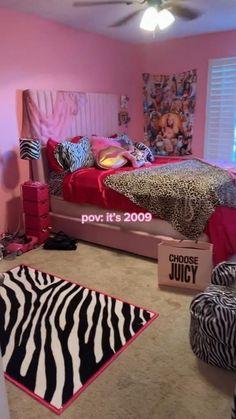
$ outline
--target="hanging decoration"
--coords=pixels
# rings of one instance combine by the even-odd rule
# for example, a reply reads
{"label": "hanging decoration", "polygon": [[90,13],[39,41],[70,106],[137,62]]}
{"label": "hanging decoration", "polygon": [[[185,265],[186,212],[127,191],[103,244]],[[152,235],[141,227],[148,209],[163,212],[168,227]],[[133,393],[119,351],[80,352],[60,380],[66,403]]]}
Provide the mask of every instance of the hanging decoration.
{"label": "hanging decoration", "polygon": [[144,123],[144,137],[147,144],[152,150],[155,155],[168,156],[180,156],[192,154],[193,127],[196,97],[197,73],[195,69],[178,74],[166,75],[152,75],[148,73],[143,73],[143,101]]}
{"label": "hanging decoration", "polygon": [[124,95],[120,97],[120,108],[118,116],[119,122],[119,126],[124,125],[127,127],[130,120],[130,117],[128,113],[128,107],[129,97]]}

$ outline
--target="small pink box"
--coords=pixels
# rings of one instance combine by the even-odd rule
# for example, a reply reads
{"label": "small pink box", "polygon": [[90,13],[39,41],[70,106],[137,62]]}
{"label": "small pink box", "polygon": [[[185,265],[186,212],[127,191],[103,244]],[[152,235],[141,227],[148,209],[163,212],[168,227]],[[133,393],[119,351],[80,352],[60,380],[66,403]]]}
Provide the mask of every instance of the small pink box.
{"label": "small pink box", "polygon": [[33,215],[25,214],[25,224],[26,228],[33,229],[47,229],[49,226],[50,228],[50,215],[48,214],[46,214],[38,216]]}
{"label": "small pink box", "polygon": [[47,214],[49,211],[49,204],[48,200],[42,201],[28,201],[24,200],[23,203],[23,207],[25,214],[29,215],[40,216]]}
{"label": "small pink box", "polygon": [[48,185],[38,182],[25,182],[22,186],[22,192],[23,200],[30,201],[42,201],[47,200],[49,196],[49,192]]}

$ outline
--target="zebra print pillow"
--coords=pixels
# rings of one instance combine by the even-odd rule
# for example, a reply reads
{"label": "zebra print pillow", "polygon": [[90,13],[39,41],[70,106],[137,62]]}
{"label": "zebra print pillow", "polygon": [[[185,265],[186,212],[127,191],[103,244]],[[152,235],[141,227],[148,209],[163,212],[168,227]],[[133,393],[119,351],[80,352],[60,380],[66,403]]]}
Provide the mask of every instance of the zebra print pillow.
{"label": "zebra print pillow", "polygon": [[87,137],[83,137],[79,143],[63,142],[58,145],[54,152],[54,156],[60,165],[66,171],[72,172],[83,167],[90,167],[94,165],[94,160],[89,140]]}
{"label": "zebra print pillow", "polygon": [[137,149],[145,152],[146,154],[146,160],[150,162],[152,162],[156,159],[155,158],[150,148],[145,145],[144,143],[140,142],[135,142],[134,145]]}
{"label": "zebra print pillow", "polygon": [[133,151],[131,151],[131,155],[135,158],[136,162],[136,166],[134,167],[139,167],[143,166],[148,163],[149,164],[150,164],[147,159],[147,152],[143,150],[140,150],[136,147],[135,146]]}

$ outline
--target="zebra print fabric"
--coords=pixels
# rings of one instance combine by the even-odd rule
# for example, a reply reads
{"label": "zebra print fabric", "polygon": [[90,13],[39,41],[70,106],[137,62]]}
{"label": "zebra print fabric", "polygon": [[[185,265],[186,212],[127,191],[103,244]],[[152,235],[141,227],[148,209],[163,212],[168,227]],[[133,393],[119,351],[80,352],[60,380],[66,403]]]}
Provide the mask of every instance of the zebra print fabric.
{"label": "zebra print fabric", "polygon": [[39,140],[25,139],[20,139],[20,157],[21,159],[30,160],[39,159],[40,157],[40,142]]}
{"label": "zebra print fabric", "polygon": [[223,286],[217,286],[211,285],[206,290],[195,297],[191,303],[190,308],[191,317],[190,330],[190,343],[194,354],[202,360],[212,365],[231,370],[236,370],[236,291]]}
{"label": "zebra print fabric", "polygon": [[156,159],[155,158],[150,148],[143,143],[141,142],[135,142],[134,145],[137,149],[142,151],[146,153],[146,160],[150,162],[152,162]]}
{"label": "zebra print fabric", "polygon": [[77,143],[72,143],[68,141],[63,142],[58,145],[54,151],[54,155],[56,159],[60,166],[64,168],[65,171],[73,172],[83,167],[89,167],[93,166],[95,162],[90,144],[89,137],[84,137]]}
{"label": "zebra print fabric", "polygon": [[234,262],[222,262],[215,266],[212,272],[211,280],[212,284],[218,285],[229,286],[236,284],[236,263]]}
{"label": "zebra print fabric", "polygon": [[0,307],[0,326],[1,346],[4,367],[7,377],[28,391],[57,413],[61,413],[67,406],[84,388],[112,359],[116,355],[143,329],[158,316],[155,313],[121,301],[93,290],[84,287],[76,283],[72,283],[50,274],[44,273],[29,267],[22,265],[6,272],[4,282],[1,288]]}
{"label": "zebra print fabric", "polygon": [[66,173],[64,172],[60,173],[53,171],[52,171],[49,173],[49,177],[48,182],[50,194],[55,196],[59,196],[63,197],[63,180],[65,176]]}

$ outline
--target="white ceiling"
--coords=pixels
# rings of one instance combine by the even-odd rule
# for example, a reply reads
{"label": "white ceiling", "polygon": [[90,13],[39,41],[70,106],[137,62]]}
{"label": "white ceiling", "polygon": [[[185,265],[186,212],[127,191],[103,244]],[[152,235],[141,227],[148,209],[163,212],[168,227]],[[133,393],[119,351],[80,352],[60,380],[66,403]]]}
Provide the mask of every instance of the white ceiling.
{"label": "white ceiling", "polygon": [[146,6],[137,4],[129,5],[112,5],[88,7],[73,7],[74,0],[0,0],[0,7],[2,7],[43,17],[72,27],[91,32],[99,33],[111,38],[132,42],[146,42],[153,39],[160,40],[186,36],[198,34],[236,29],[236,0],[182,0],[181,5],[190,6],[204,13],[195,20],[189,21],[177,18],[173,25],[163,31],[158,31],[154,34],[144,31],[139,28],[139,24],[142,14],[142,12],[127,24],[119,28],[110,28],[109,26],[118,20],[138,9],[143,10]]}

